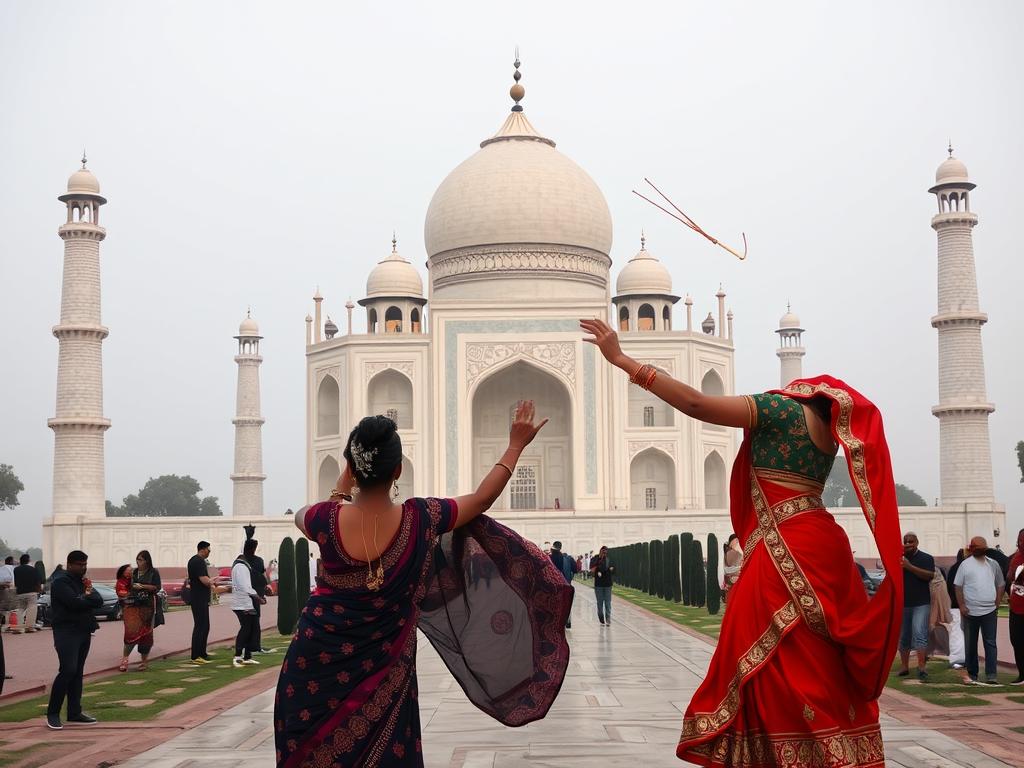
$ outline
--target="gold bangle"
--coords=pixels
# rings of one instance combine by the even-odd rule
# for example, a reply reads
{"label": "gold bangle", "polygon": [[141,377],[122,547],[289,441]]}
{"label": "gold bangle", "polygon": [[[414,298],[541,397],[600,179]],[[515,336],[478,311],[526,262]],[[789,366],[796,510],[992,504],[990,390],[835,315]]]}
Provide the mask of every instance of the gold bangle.
{"label": "gold bangle", "polygon": [[499,466],[505,469],[509,473],[510,479],[514,473],[512,469],[508,466],[502,462],[496,462],[494,466]]}

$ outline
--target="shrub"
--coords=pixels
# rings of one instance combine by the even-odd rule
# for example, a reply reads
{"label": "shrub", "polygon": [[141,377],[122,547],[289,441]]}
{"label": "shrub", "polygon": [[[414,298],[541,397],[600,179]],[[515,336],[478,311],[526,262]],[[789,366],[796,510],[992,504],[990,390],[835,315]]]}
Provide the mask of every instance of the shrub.
{"label": "shrub", "polygon": [[285,636],[294,633],[298,612],[296,592],[295,545],[290,537],[285,537],[280,546],[278,560],[279,575],[278,588],[278,631]]}
{"label": "shrub", "polygon": [[719,612],[721,603],[721,591],[718,579],[718,569],[719,547],[717,538],[714,533],[709,533],[707,541],[707,575],[706,579],[707,607],[709,614],[715,615]]}
{"label": "shrub", "polygon": [[704,607],[706,598],[706,590],[699,588],[705,584],[705,575],[703,555],[701,542],[696,540],[692,542],[692,559],[691,593],[694,598],[693,605],[697,607]]}
{"label": "shrub", "polygon": [[309,550],[309,541],[301,536],[296,542],[295,549],[295,560],[296,606],[300,614],[307,601],[310,593]]}
{"label": "shrub", "polygon": [[694,605],[691,586],[692,578],[691,558],[693,537],[691,533],[685,532],[680,535],[680,562],[682,602],[686,605]]}

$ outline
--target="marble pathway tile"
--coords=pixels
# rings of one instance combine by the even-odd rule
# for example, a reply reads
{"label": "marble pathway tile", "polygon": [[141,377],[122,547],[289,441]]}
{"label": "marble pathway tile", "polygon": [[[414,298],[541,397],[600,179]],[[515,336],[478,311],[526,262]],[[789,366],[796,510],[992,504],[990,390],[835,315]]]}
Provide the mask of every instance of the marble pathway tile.
{"label": "marble pathway tile", "polygon": [[[706,670],[713,650],[710,646],[620,601],[615,602],[615,624],[602,628],[596,621],[591,590],[582,587],[577,593],[570,633],[571,661],[560,695],[546,719],[515,729],[503,727],[479,711],[466,698],[428,642],[421,637],[417,661],[425,764],[429,768],[592,768],[654,768],[685,765],[673,756],[683,712]],[[270,768],[274,765],[272,728],[273,690],[268,691],[124,764],[120,768]],[[882,720],[888,765],[894,768],[1006,768],[1004,764],[926,727],[907,726],[883,714]]]}

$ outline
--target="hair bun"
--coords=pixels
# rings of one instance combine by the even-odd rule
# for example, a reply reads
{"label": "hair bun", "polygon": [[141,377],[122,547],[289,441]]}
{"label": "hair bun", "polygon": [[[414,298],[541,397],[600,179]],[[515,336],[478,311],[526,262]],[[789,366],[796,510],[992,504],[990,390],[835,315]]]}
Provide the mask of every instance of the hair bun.
{"label": "hair bun", "polygon": [[396,468],[402,461],[402,448],[395,421],[383,415],[375,415],[364,417],[349,435],[344,454],[358,485],[364,489],[385,484],[391,481]]}

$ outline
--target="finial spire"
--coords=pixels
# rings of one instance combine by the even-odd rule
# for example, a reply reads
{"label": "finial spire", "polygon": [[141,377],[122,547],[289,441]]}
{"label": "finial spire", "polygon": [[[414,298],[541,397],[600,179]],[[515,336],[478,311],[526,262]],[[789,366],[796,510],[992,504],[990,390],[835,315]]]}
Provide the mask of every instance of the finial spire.
{"label": "finial spire", "polygon": [[787,313],[791,312],[791,302],[787,301]]}
{"label": "finial spire", "polygon": [[247,306],[247,318],[250,318],[251,320],[251,305],[249,306]]}
{"label": "finial spire", "polygon": [[954,151],[951,143],[951,138],[948,142],[948,153],[951,158],[952,156]]}
{"label": "finial spire", "polygon": [[392,252],[393,254],[397,253],[397,240],[396,231],[394,230],[393,229],[392,247],[393,245]]}
{"label": "finial spire", "polygon": [[83,148],[82,159],[81,158],[82,168],[84,169],[86,168],[87,158],[86,154],[86,150],[87,149]]}
{"label": "finial spire", "polygon": [[646,250],[645,244],[646,242],[645,233],[643,229],[641,231],[641,250]]}
{"label": "finial spire", "polygon": [[514,64],[515,70],[513,75],[514,83],[510,90],[510,95],[515,103],[511,110],[514,112],[522,112],[523,108],[519,102],[525,97],[525,87],[520,84],[520,80],[522,76],[519,70],[521,63],[519,57],[519,49],[516,45],[515,54],[515,59]]}

